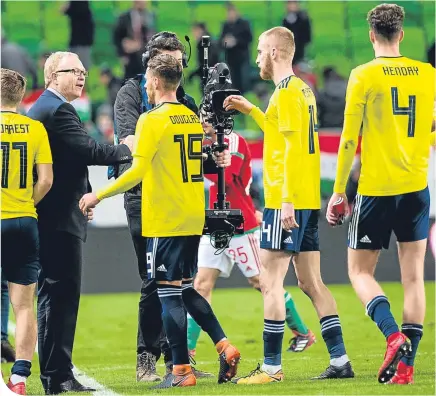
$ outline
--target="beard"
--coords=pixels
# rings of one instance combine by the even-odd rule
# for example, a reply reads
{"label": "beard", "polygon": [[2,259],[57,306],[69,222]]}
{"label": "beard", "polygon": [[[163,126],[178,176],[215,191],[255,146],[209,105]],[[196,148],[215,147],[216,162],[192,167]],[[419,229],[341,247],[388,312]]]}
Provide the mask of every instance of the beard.
{"label": "beard", "polygon": [[267,54],[265,61],[265,65],[260,71],[260,77],[264,80],[270,80],[272,79],[273,69],[271,55],[269,54]]}
{"label": "beard", "polygon": [[151,104],[155,104],[155,91],[151,88],[147,88],[146,91],[148,99],[148,102]]}

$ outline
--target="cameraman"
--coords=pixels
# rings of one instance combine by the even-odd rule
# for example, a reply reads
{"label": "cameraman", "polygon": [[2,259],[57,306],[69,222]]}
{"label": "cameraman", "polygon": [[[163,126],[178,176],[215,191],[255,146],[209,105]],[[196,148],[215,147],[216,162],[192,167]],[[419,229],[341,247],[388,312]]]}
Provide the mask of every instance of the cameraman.
{"label": "cameraman", "polygon": [[[147,279],[146,250],[146,239],[142,237],[141,228],[141,184],[124,194],[125,208],[130,232],[138,261],[138,269],[142,280],[141,295],[139,305],[137,344],[137,358],[136,377],[137,381],[149,382],[160,381],[156,371],[156,363],[162,351],[168,374],[172,372],[172,359],[171,352],[164,333],[161,316],[161,305],[156,290],[156,281]],[[116,139],[120,140],[135,133],[136,124],[141,114],[153,108],[148,101],[145,85],[145,75],[142,74],[128,80],[118,93],[115,103],[114,112]],[[160,32],[153,36],[148,43],[143,54],[143,64],[145,72],[149,60],[159,54],[164,53],[173,56],[185,67],[187,66],[186,56],[183,45],[174,33],[168,32]],[[193,98],[186,94],[180,85],[177,91],[177,100],[198,114],[198,109]],[[216,163],[209,157],[204,163],[204,173],[216,173]],[[224,156],[220,155],[217,161],[222,167],[230,163],[230,156],[227,151]],[[114,173],[115,178],[119,176],[131,166],[130,162],[119,167]],[[197,370],[193,370],[197,378],[211,375]]]}

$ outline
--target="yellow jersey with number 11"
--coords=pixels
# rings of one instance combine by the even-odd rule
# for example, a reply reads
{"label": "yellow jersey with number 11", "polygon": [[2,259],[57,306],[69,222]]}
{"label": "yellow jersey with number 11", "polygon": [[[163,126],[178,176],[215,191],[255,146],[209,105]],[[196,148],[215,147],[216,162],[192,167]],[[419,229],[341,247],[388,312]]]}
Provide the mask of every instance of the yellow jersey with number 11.
{"label": "yellow jersey with number 11", "polygon": [[1,218],[4,219],[24,217],[32,217],[37,218],[37,215],[33,199],[33,168],[35,164],[52,164],[52,157],[47,133],[43,125],[38,121],[33,120],[26,116],[13,112],[1,111],[1,159],[0,163],[1,171]]}

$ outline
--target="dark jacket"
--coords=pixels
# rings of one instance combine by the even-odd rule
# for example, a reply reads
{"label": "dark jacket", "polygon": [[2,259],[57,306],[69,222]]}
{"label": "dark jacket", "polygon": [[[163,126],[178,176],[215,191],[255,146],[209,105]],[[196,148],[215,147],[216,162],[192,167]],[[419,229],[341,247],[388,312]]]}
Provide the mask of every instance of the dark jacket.
{"label": "dark jacket", "polygon": [[[128,38],[132,39],[134,35],[132,27],[132,21],[131,10],[119,15],[113,34],[113,41],[115,46],[116,46],[118,57],[128,57],[128,62],[125,66],[125,78],[130,78],[143,71],[142,60],[142,50],[128,54],[124,50],[122,44],[123,39]],[[147,44],[148,38],[152,32],[151,28],[145,25],[145,20],[141,27],[142,42]]]}
{"label": "dark jacket", "polygon": [[[134,135],[137,122],[141,114],[151,109],[151,105],[143,102],[146,100],[144,90],[144,79],[140,76],[127,80],[125,84],[119,91],[115,102],[114,111],[114,124],[118,141],[123,139],[130,135]],[[198,115],[198,108],[193,98],[185,93],[183,88],[180,85],[177,91],[177,97],[178,101],[186,106]],[[208,159],[204,164],[204,173],[216,173],[216,166],[212,159]],[[116,167],[115,176],[117,177],[131,167],[131,163],[125,163]],[[140,189],[140,185],[130,190],[127,194],[141,195]]]}
{"label": "dark jacket", "polygon": [[79,209],[79,201],[84,194],[91,191],[91,187],[88,177],[88,165],[107,165],[131,161],[132,157],[129,148],[125,145],[114,146],[106,144],[100,144],[87,134],[75,109],[70,103],[64,102],[56,95],[50,91],[46,90],[29,110],[28,116],[43,123],[48,134],[53,160],[54,181],[50,191],[37,207],[38,217],[40,228],[67,232],[80,238],[85,241],[87,229],[87,219]]}
{"label": "dark jacket", "polygon": [[320,127],[324,128],[328,127],[333,128],[340,128],[343,126],[345,105],[345,100],[347,84],[345,80],[337,78],[332,79],[328,79],[325,81],[324,88],[319,94],[317,98],[318,112],[318,116]]}
{"label": "dark jacket", "polygon": [[252,40],[252,34],[249,22],[244,19],[240,18],[234,22],[235,23],[226,21],[223,25],[220,40],[220,44],[224,49],[224,44],[223,42],[224,38],[227,34],[231,34],[235,37],[236,41],[236,45],[234,47],[225,49],[226,53],[226,60],[228,64],[241,64],[245,62],[249,61],[249,47]]}
{"label": "dark jacket", "polygon": [[85,1],[70,1],[65,13],[70,18],[70,26],[71,30],[69,47],[81,46],[92,46],[94,41],[94,35],[95,27],[91,9],[90,11],[89,1]]}
{"label": "dark jacket", "polygon": [[282,20],[282,25],[292,31],[294,35],[295,45],[295,52],[293,60],[293,64],[296,64],[303,60],[305,55],[305,48],[311,41],[311,25],[310,20],[306,12],[302,10],[290,13]]}

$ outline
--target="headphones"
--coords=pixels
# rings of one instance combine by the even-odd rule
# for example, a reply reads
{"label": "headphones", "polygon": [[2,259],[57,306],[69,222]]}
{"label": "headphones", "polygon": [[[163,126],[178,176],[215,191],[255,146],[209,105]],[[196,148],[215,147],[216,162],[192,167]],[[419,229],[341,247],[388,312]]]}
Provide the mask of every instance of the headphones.
{"label": "headphones", "polygon": [[[145,51],[142,55],[142,64],[145,71],[149,61],[151,57],[151,51],[160,45],[158,44],[165,39],[172,38],[176,40],[181,43],[181,42],[175,34],[167,31],[163,31],[156,34],[150,39],[146,46]],[[188,58],[185,51],[183,51],[182,58],[182,64],[183,68],[187,68],[189,59]],[[189,45],[189,40],[187,40]]]}

